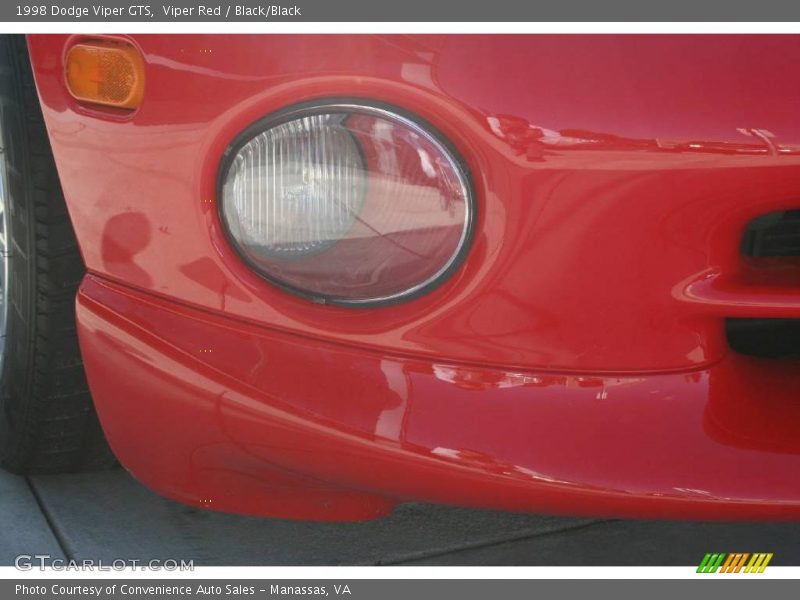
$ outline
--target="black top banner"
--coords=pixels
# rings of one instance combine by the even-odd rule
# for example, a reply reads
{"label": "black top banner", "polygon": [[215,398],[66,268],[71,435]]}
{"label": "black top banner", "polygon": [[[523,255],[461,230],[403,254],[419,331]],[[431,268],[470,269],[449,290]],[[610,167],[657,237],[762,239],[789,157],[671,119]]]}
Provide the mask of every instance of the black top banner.
{"label": "black top banner", "polygon": [[4,0],[0,5],[0,19],[4,22],[169,22],[182,23],[205,22],[485,22],[771,22],[800,21],[800,3],[783,0],[686,0],[654,1],[632,0],[479,0],[446,1],[418,0],[297,0],[288,2],[273,0],[241,0],[234,2],[176,0],[155,4],[140,0],[52,0],[48,1]]}

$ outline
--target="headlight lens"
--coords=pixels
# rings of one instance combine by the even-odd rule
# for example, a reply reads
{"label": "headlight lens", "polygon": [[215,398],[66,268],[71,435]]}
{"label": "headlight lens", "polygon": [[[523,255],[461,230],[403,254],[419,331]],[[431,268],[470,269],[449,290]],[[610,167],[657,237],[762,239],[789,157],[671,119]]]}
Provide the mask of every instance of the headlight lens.
{"label": "headlight lens", "polygon": [[427,290],[448,275],[465,249],[474,215],[466,172],[452,153],[431,129],[389,110],[370,106],[336,103],[291,110],[252,127],[231,150],[222,172],[221,212],[232,241],[249,264],[274,283],[322,302],[361,304],[399,300]]}

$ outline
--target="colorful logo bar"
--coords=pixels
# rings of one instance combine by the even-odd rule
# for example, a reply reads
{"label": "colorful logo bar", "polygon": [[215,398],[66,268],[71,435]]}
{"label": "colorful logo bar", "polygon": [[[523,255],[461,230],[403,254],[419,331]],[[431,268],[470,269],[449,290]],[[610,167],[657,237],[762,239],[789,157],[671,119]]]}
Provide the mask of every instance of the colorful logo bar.
{"label": "colorful logo bar", "polygon": [[697,573],[737,573],[741,572],[746,573],[763,573],[773,556],[773,553],[707,553],[704,557],[697,569]]}

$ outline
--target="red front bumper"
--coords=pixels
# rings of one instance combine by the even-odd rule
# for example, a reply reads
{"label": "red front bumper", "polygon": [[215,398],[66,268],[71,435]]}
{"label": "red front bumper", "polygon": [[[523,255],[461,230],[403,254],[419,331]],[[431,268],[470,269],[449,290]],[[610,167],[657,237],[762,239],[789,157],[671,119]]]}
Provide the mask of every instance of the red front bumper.
{"label": "red front bumper", "polygon": [[[724,333],[725,317],[800,317],[800,291],[793,266],[780,264],[766,274],[741,259],[738,246],[748,220],[770,211],[797,207],[800,190],[800,134],[792,99],[800,96],[800,81],[784,77],[800,60],[800,44],[784,37],[445,36],[397,37],[355,36],[136,36],[146,62],[146,99],[136,114],[120,116],[77,105],[65,91],[62,74],[66,36],[33,36],[31,50],[40,96],[65,194],[89,272],[78,299],[78,322],[87,373],[103,426],[120,461],[148,486],[186,502],[223,510],[304,518],[357,519],[383,514],[397,501],[418,500],[575,514],[725,518],[796,518],[800,513],[800,377],[797,363],[749,359],[729,352]],[[461,269],[439,289],[403,305],[359,310],[311,304],[272,287],[249,270],[230,249],[220,228],[215,192],[217,166],[226,147],[244,127],[266,114],[302,100],[339,96],[371,98],[414,112],[440,129],[456,146],[474,175],[478,207],[475,241]]]}
{"label": "red front bumper", "polygon": [[422,360],[279,333],[159,299],[89,276],[77,300],[80,334],[87,371],[103,425],[119,459],[142,482],[180,501],[220,510],[297,518],[356,519],[383,515],[398,501],[418,500],[551,513],[727,519],[742,518],[794,519],[799,513],[797,468],[800,379],[787,364],[747,361],[732,355],[712,366],[692,372],[637,376],[537,374]]}

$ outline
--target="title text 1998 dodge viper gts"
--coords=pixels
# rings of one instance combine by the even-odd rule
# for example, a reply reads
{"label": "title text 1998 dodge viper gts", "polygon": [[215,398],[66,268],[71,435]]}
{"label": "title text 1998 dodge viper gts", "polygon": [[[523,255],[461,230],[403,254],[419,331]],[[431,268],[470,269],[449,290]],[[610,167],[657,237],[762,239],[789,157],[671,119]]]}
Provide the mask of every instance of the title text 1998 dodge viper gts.
{"label": "title text 1998 dodge viper gts", "polygon": [[709,519],[797,519],[800,512],[800,36],[203,36],[33,35],[0,41],[2,261],[2,405],[0,461],[14,472],[71,471],[121,462],[139,481],[168,497],[207,509],[303,519],[358,520],[385,515],[400,501],[421,501],[566,514]]}

